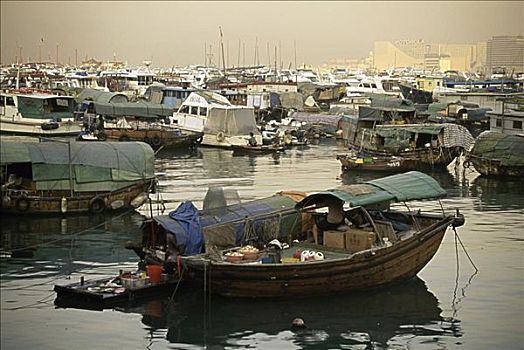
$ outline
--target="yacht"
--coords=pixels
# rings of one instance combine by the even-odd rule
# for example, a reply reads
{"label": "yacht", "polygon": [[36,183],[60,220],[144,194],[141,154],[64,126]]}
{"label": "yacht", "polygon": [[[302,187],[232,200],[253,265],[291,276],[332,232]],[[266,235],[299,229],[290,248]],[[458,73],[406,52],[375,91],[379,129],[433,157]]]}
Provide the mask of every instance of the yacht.
{"label": "yacht", "polygon": [[206,91],[195,91],[190,94],[180,107],[173,115],[171,119],[171,124],[176,124],[181,130],[185,130],[204,133],[201,144],[209,146],[229,148],[235,146],[246,146],[252,132],[258,144],[262,145],[262,136],[257,127],[255,118],[254,109],[243,106],[234,105],[225,97],[217,93]]}

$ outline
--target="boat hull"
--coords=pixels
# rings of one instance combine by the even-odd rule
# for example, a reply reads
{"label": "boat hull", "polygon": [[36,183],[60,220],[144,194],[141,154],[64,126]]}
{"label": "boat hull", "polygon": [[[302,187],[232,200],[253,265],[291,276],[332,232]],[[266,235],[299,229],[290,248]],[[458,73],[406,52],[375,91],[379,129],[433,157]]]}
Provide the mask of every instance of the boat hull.
{"label": "boat hull", "polygon": [[117,191],[109,192],[90,192],[74,193],[72,197],[70,191],[49,191],[46,195],[42,195],[41,191],[2,191],[0,213],[21,215],[22,214],[51,214],[100,213],[106,211],[112,211],[122,209],[138,207],[144,203],[153,185],[153,180],[148,181],[142,181]]}
{"label": "boat hull", "polygon": [[438,250],[447,228],[453,221],[453,217],[447,217],[424,229],[412,237],[399,242],[390,247],[375,250],[371,249],[338,259],[288,264],[229,264],[196,257],[183,257],[183,264],[187,271],[188,279],[205,284],[213,293],[230,297],[262,298],[283,297],[301,297],[349,292],[375,288],[412,278],[429,262]]}
{"label": "boat hull", "polygon": [[15,121],[10,118],[0,118],[0,134],[26,136],[45,137],[76,136],[81,132],[81,128],[79,124],[72,122],[65,122],[57,123],[58,128],[47,129],[45,125],[52,125],[45,123],[48,121],[43,119],[41,123],[35,123],[20,121]]}
{"label": "boat hull", "polygon": [[337,155],[337,160],[339,160],[343,170],[367,170],[372,171],[401,172],[415,170],[444,170],[455,158],[461,154],[460,150],[453,148],[443,148],[441,149],[428,149],[403,152],[399,155],[387,155],[380,153],[374,154],[370,152],[374,159],[370,162],[357,163],[357,158],[351,154],[341,155]]}
{"label": "boat hull", "polygon": [[105,139],[109,141],[141,141],[149,144],[154,148],[183,148],[193,146],[199,143],[202,139],[203,133],[199,132],[185,132],[178,134],[171,130],[166,130],[162,129],[158,130],[154,129],[128,129],[106,128],[101,139]]}
{"label": "boat hull", "polygon": [[468,157],[468,160],[479,173],[485,176],[516,177],[520,177],[524,176],[524,167],[515,165],[515,166],[502,165],[500,160],[478,157],[470,154]]}

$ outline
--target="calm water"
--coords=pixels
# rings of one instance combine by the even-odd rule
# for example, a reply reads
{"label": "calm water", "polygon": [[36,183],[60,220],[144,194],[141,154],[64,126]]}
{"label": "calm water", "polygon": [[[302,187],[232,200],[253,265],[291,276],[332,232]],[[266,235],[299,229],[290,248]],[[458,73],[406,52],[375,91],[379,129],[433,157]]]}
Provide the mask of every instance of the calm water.
{"label": "calm water", "polygon": [[[167,298],[113,310],[95,311],[55,308],[53,286],[79,280],[80,276],[91,278],[113,275],[120,269],[135,268],[137,259],[133,253],[123,248],[126,241],[139,239],[140,224],[150,209],[113,216],[24,219],[1,217],[1,250],[11,252],[12,257],[0,259],[1,287],[1,349],[95,349],[119,347],[129,349],[199,348],[316,349],[520,349],[524,347],[523,249],[524,227],[524,182],[481,178],[473,171],[455,174],[454,167],[446,174],[433,174],[449,194],[442,202],[446,209],[460,208],[466,217],[466,225],[458,229],[459,235],[479,271],[476,275],[461,247],[456,250],[453,232],[449,231],[437,254],[416,279],[384,290],[339,296],[291,300],[259,301],[242,301],[213,297],[205,299],[203,293],[181,289],[171,303]],[[304,150],[293,150],[278,156],[233,156],[231,151],[204,148],[189,152],[163,152],[158,156],[157,170],[160,174],[161,196],[155,198],[154,213],[159,209],[172,210],[183,200],[192,200],[200,207],[209,184],[237,190],[243,201],[263,197],[284,189],[314,191],[378,177],[364,174],[341,174],[335,155],[344,149],[333,141],[327,141]],[[291,329],[291,321],[296,317],[304,318],[307,328],[301,330]],[[438,209],[438,203],[415,203],[424,209]]]}

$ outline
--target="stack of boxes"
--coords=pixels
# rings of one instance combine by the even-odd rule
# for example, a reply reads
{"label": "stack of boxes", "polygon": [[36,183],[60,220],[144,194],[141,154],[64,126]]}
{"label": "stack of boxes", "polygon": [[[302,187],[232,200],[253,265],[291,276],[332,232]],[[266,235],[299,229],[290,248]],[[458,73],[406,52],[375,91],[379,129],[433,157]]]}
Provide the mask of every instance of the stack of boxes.
{"label": "stack of boxes", "polygon": [[323,240],[323,246],[346,249],[354,253],[371,248],[376,239],[376,235],[371,228],[367,229],[361,229],[349,228],[344,231],[328,230],[324,231]]}

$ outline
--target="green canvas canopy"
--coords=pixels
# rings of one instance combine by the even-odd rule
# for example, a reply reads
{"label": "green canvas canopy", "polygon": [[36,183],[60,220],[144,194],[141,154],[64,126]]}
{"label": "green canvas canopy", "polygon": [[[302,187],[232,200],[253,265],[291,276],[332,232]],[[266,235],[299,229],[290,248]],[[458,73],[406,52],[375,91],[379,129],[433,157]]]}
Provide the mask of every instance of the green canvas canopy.
{"label": "green canvas canopy", "polygon": [[10,164],[31,163],[32,179],[36,184],[36,190],[69,190],[72,179],[75,192],[96,191],[110,191],[119,189],[141,180],[148,180],[154,178],[154,153],[150,146],[141,142],[104,143],[100,142],[27,142],[23,143],[1,140],[0,165],[7,167],[8,173]]}
{"label": "green canvas canopy", "polygon": [[517,135],[508,135],[497,132],[492,132],[488,131],[479,135],[471,151],[471,154],[476,156],[499,161],[501,165],[508,166],[524,166],[524,137]]}
{"label": "green canvas canopy", "polygon": [[139,102],[123,102],[117,103],[95,102],[94,105],[96,113],[104,116],[115,117],[125,116],[139,118],[155,118],[171,116],[173,113],[173,108],[167,105],[148,102],[144,101]]}
{"label": "green canvas canopy", "polygon": [[121,93],[116,93],[110,92],[94,89],[84,89],[75,97],[75,101],[80,104],[87,100],[96,102],[105,103],[114,102],[112,103],[118,102],[116,103],[123,102],[127,102],[128,100],[127,96]]}
{"label": "green canvas canopy", "polygon": [[362,184],[347,185],[310,195],[297,204],[298,209],[321,203],[330,198],[335,197],[347,203],[353,207],[370,205],[393,201],[398,202],[416,200],[437,198],[446,196],[446,191],[431,177],[423,173],[415,171],[394,175],[366,182]]}
{"label": "green canvas canopy", "polygon": [[73,118],[73,99],[68,96],[56,96],[52,95],[46,96],[38,96],[20,95],[17,97],[18,101],[18,110],[24,118],[41,119],[58,119]]}

